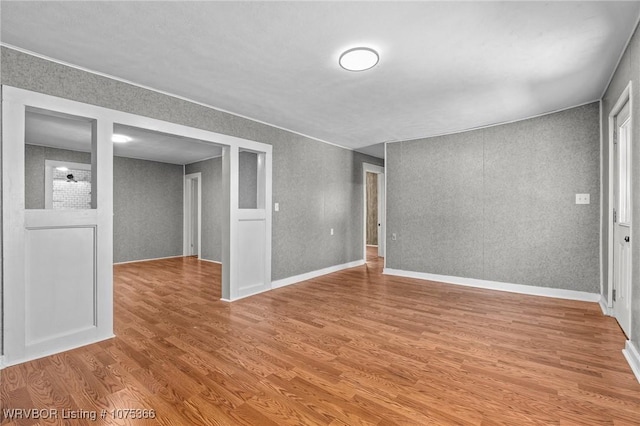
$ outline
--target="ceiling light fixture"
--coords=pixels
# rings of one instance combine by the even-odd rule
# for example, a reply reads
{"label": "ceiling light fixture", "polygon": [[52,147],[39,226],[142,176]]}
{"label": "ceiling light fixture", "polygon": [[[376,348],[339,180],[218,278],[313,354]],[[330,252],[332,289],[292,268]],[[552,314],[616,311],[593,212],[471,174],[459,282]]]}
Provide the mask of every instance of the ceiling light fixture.
{"label": "ceiling light fixture", "polygon": [[133,139],[129,137],[124,135],[118,134],[113,134],[112,137],[112,142],[117,143],[126,143],[131,141]]}
{"label": "ceiling light fixture", "polygon": [[349,71],[362,71],[367,70],[375,66],[379,60],[379,55],[375,50],[365,47],[357,47],[348,50],[341,54],[339,61],[341,67]]}
{"label": "ceiling light fixture", "polygon": [[61,167],[56,167],[56,170],[60,171],[65,172],[69,170],[68,168],[64,166],[59,166]]}

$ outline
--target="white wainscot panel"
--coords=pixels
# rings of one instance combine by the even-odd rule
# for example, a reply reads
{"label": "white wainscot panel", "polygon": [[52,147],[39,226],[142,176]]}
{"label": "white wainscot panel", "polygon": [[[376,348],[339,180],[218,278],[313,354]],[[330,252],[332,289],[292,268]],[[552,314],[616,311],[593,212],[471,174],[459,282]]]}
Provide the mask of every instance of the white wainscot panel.
{"label": "white wainscot panel", "polygon": [[265,246],[264,242],[266,229],[266,224],[264,219],[259,219],[255,220],[240,220],[238,223],[238,250],[240,255],[238,257],[238,274],[237,279],[238,297],[244,296],[265,290],[268,283],[265,283]]}
{"label": "white wainscot panel", "polygon": [[43,343],[50,340],[88,330],[96,326],[96,303],[95,244],[95,227],[69,227],[67,228],[43,228],[27,229],[26,236],[26,342],[27,346]]}

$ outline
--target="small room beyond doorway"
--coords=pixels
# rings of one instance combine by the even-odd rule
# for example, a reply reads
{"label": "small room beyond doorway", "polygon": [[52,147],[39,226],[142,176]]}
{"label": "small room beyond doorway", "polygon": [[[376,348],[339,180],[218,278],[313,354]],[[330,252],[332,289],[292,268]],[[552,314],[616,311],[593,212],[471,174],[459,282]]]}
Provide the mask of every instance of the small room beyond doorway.
{"label": "small room beyond doorway", "polygon": [[364,178],[365,188],[364,193],[365,215],[364,225],[365,247],[364,254],[366,261],[378,261],[378,258],[384,258],[384,252],[385,231],[384,220],[384,203],[385,199],[384,192],[384,170],[381,166],[365,165],[364,174]]}

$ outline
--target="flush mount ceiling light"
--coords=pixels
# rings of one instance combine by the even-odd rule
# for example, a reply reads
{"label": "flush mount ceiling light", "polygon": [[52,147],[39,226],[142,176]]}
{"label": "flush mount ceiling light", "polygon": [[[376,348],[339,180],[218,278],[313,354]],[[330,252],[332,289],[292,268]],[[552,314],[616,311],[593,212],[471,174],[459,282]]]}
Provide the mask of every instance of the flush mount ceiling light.
{"label": "flush mount ceiling light", "polygon": [[339,63],[341,67],[349,71],[362,71],[367,70],[375,66],[379,60],[379,55],[375,50],[365,47],[356,47],[343,52],[339,59]]}
{"label": "flush mount ceiling light", "polygon": [[58,166],[60,167],[56,167],[56,170],[65,172],[69,170],[67,167],[63,166]]}
{"label": "flush mount ceiling light", "polygon": [[132,139],[129,137],[124,135],[118,134],[113,134],[112,137],[112,142],[117,143],[126,143],[131,141]]}

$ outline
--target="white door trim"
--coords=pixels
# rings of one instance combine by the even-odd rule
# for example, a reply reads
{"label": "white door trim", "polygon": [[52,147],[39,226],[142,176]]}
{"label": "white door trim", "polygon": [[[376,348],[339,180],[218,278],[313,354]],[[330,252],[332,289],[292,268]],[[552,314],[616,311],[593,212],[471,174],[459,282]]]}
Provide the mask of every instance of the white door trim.
{"label": "white door trim", "polygon": [[378,229],[378,253],[379,257],[386,258],[386,185],[386,174],[384,173],[378,175],[377,183],[378,191],[378,217],[380,225]]}
{"label": "white door trim", "polygon": [[[379,253],[386,254],[386,185],[386,176],[385,179],[378,179],[378,189],[383,188],[382,194],[379,190],[378,205],[378,220],[381,225],[378,234],[378,245],[383,249],[379,249]],[[363,215],[362,213],[363,223],[362,227],[363,231],[363,260],[366,261],[366,250],[367,206],[367,180],[366,176],[367,172],[385,176],[385,169],[384,167],[368,163],[363,163],[362,177],[363,187]]]}
{"label": "white door trim", "polygon": [[614,192],[614,158],[615,154],[614,145],[615,118],[628,101],[631,112],[633,109],[632,86],[631,80],[621,94],[608,116],[608,126],[609,130],[608,139],[608,149],[609,153],[608,160],[608,209],[607,213],[608,231],[608,268],[607,281],[608,285],[607,306],[609,309],[613,309],[613,287],[614,281],[613,277],[614,271],[614,233],[613,212],[615,207]]}
{"label": "white door trim", "polygon": [[202,256],[202,246],[201,248],[202,237],[202,173],[200,172],[189,174],[184,176],[183,209],[184,222],[183,227],[183,255],[188,256],[191,252],[190,247],[192,242],[191,239],[192,235],[191,230],[192,225],[191,221],[192,217],[191,206],[191,181],[195,180],[197,183],[197,194],[198,200],[197,205],[198,210],[197,214],[198,230],[198,251],[197,255],[200,260]]}

